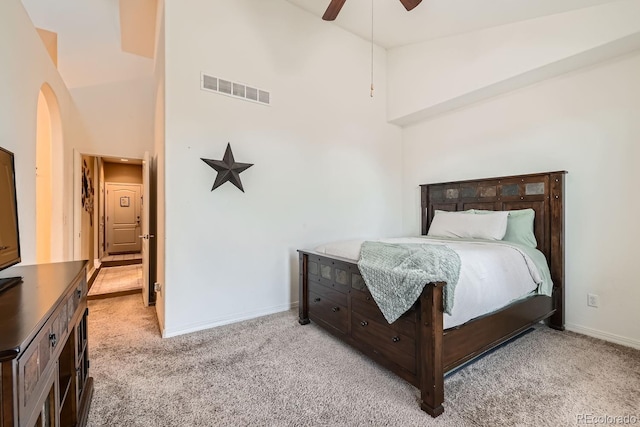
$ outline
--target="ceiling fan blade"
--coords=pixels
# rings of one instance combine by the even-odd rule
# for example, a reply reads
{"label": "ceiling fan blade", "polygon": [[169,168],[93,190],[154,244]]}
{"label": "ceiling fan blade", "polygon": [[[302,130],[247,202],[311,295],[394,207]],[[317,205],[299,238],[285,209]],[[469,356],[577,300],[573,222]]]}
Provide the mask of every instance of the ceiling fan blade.
{"label": "ceiling fan blade", "polygon": [[422,0],[400,0],[400,1],[406,9],[408,11],[412,10],[414,8],[420,4]]}
{"label": "ceiling fan blade", "polygon": [[331,21],[335,20],[346,0],[331,0],[331,2],[323,15],[322,19],[326,21]]}

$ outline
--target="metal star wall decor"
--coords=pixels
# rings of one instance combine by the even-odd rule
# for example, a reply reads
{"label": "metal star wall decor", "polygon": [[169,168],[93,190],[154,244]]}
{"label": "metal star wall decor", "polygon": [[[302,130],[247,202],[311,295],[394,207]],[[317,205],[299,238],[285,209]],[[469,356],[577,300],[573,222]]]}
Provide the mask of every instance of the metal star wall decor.
{"label": "metal star wall decor", "polygon": [[235,185],[239,189],[244,192],[243,186],[239,174],[254,165],[252,164],[235,162],[231,148],[229,142],[222,160],[214,160],[202,158],[200,159],[218,172],[215,181],[211,190],[212,191],[228,181]]}

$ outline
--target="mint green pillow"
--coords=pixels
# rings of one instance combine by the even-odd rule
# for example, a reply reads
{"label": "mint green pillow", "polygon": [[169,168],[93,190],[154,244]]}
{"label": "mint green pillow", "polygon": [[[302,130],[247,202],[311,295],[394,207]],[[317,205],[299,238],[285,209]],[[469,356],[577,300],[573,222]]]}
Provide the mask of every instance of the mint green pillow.
{"label": "mint green pillow", "polygon": [[[537,247],[537,241],[534,232],[534,225],[535,211],[530,208],[526,209],[508,211],[509,213],[507,220],[507,227],[505,235],[502,240],[515,243],[521,244],[535,248]],[[473,214],[480,214],[494,212],[487,210],[473,210]]]}

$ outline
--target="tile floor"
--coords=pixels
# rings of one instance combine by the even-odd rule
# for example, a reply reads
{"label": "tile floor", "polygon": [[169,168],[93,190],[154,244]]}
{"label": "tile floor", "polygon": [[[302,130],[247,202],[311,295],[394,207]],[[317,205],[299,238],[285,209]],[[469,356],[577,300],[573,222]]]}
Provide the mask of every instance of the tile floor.
{"label": "tile floor", "polygon": [[142,264],[113,267],[103,267],[98,274],[87,296],[103,295],[111,293],[135,290],[139,289],[142,290]]}
{"label": "tile floor", "polygon": [[102,262],[115,261],[141,260],[143,258],[142,257],[141,253],[130,253],[132,254],[127,254],[111,255],[105,256],[102,258]]}

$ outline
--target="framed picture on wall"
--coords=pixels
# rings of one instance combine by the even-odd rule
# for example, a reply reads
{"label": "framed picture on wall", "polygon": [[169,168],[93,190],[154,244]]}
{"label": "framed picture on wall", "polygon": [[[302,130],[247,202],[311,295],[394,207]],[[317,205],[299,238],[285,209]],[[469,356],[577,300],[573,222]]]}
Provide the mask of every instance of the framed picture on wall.
{"label": "framed picture on wall", "polygon": [[130,200],[129,196],[123,196],[121,197],[120,198],[120,207],[129,207],[130,205]]}

